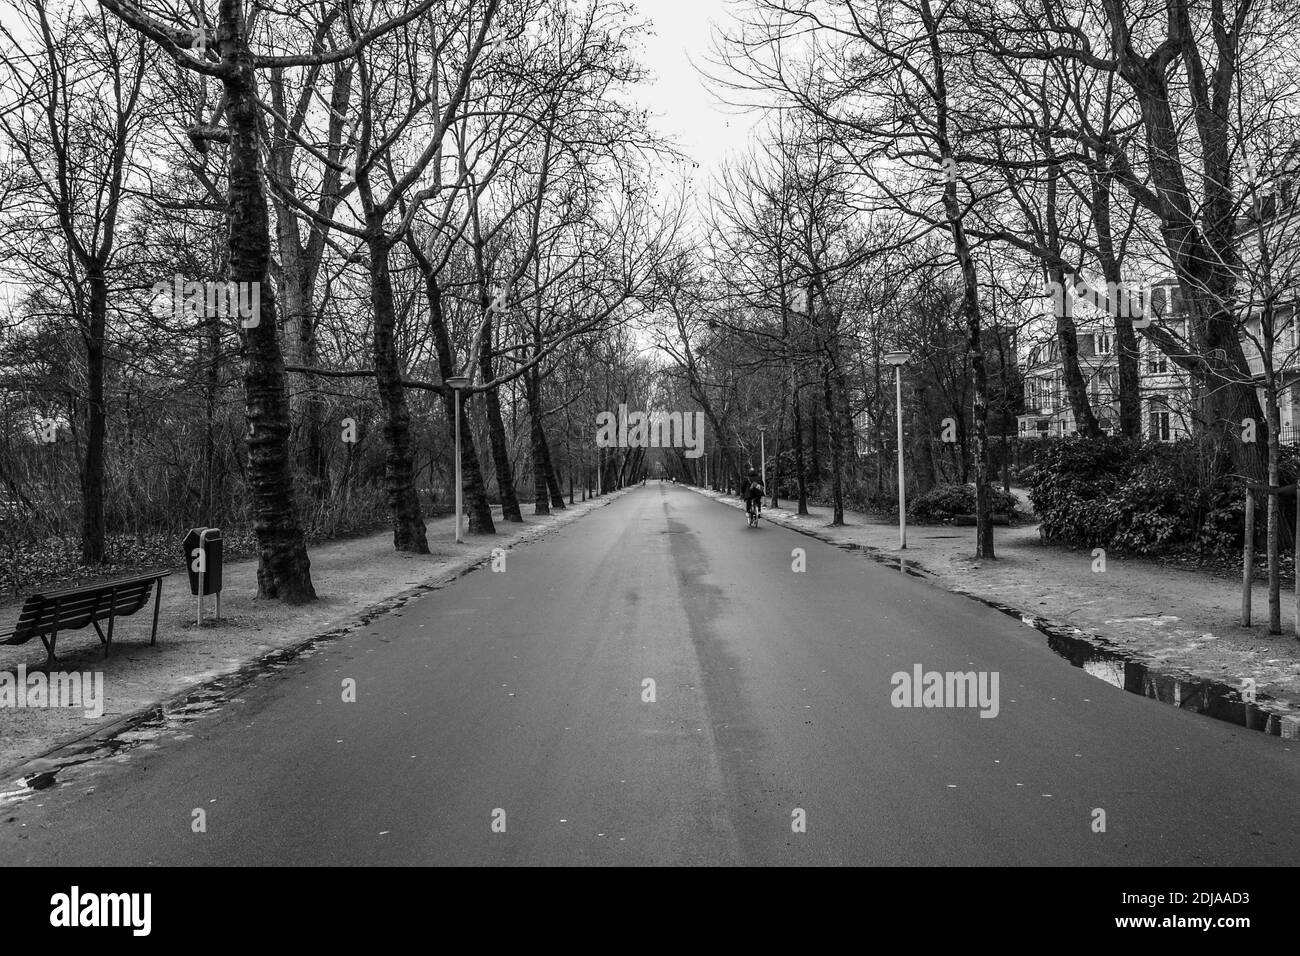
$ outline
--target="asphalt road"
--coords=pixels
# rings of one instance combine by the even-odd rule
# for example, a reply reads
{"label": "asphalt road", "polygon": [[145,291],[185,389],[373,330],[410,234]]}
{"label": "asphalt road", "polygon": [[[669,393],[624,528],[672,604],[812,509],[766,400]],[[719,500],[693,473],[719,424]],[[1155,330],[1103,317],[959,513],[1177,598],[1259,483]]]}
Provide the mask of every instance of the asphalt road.
{"label": "asphalt road", "polygon": [[[1294,864],[1300,855],[1300,747],[1120,691],[1071,666],[1048,649],[1042,635],[991,609],[866,559],[770,524],[751,531],[739,511],[679,487],[652,482],[508,555],[503,574],[483,568],[244,688],[232,702],[151,745],[60,777],[60,785],[0,813],[0,861],[6,864],[1067,864]],[[998,673],[998,716],[984,719],[976,707],[895,708],[891,674],[924,670]],[[356,702],[344,702],[344,679],[356,680]],[[805,550],[806,571],[792,571],[794,549]],[[195,809],[205,811],[206,832],[194,833]]]}

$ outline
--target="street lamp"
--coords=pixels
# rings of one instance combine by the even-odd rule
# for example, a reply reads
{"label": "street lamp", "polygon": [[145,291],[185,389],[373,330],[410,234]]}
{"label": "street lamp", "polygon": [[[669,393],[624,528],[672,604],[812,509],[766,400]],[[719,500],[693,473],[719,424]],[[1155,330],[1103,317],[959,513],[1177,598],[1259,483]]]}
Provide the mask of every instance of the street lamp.
{"label": "street lamp", "polygon": [[761,478],[761,482],[766,489],[767,481],[765,459],[765,427],[760,427]]}
{"label": "street lamp", "polygon": [[885,354],[884,361],[895,368],[898,463],[899,534],[900,550],[906,549],[905,484],[903,446],[903,430],[901,388],[901,368],[912,358],[908,351],[894,351]]}
{"label": "street lamp", "polygon": [[461,429],[460,422],[461,392],[470,385],[471,379],[467,376],[459,375],[446,378],[445,383],[454,390],[455,422],[455,508],[456,512],[455,529],[455,543],[463,543],[462,526],[463,504],[462,498],[463,494],[461,452]]}

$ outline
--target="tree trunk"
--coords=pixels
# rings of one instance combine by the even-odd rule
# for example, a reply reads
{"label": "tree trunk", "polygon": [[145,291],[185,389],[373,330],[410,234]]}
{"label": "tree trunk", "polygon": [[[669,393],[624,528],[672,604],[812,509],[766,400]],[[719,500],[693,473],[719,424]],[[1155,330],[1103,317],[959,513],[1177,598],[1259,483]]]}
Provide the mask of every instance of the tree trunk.
{"label": "tree trunk", "polygon": [[541,445],[542,460],[547,487],[550,494],[552,507],[561,510],[566,508],[561,487],[557,477],[549,447],[549,443],[546,438],[544,427],[539,427],[539,433]]}
{"label": "tree trunk", "polygon": [[[1267,554],[1268,578],[1269,634],[1281,634],[1280,575],[1280,495],[1270,490],[1267,500]],[[1269,424],[1268,445],[1268,483],[1271,489],[1279,486],[1280,462],[1279,434],[1280,428],[1280,412],[1277,401],[1276,384],[1270,371],[1266,385],[1266,413]],[[1266,343],[1266,364],[1271,370],[1271,343]]]}
{"label": "tree trunk", "polygon": [[916,406],[920,409],[923,425],[923,434],[927,436],[923,445],[914,456],[916,466],[913,470],[916,482],[916,494],[923,494],[933,489],[936,485],[934,450],[934,441],[932,437],[934,433],[932,416],[926,394],[926,386],[920,384],[916,390]]}
{"label": "tree trunk", "polygon": [[90,321],[85,343],[87,359],[87,396],[86,449],[82,472],[82,507],[81,562],[96,567],[104,560],[105,551],[104,489],[106,415],[105,400],[105,368],[104,345],[107,309],[107,287],[101,265],[95,262],[88,270]]}
{"label": "tree trunk", "polygon": [[384,421],[386,498],[393,522],[394,546],[399,553],[429,554],[425,524],[415,486],[410,431],[410,418],[395,339],[396,320],[389,268],[389,245],[378,217],[371,217],[367,242],[370,256],[371,294],[374,328],[373,340],[375,375]]}
{"label": "tree trunk", "polygon": [[[782,441],[787,411],[785,403],[780,403],[774,446],[772,450],[772,472],[769,507],[774,509],[779,507],[780,468]],[[762,479],[767,482],[768,478],[765,473]]]}
{"label": "tree trunk", "polygon": [[245,386],[248,424],[248,482],[259,552],[258,597],[278,598],[294,605],[316,599],[310,576],[310,563],[298,518],[289,463],[289,413],[283,357],[280,350],[274,286],[269,280],[270,242],[266,194],[259,166],[259,111],[252,58],[246,42],[242,5],[238,0],[221,0],[219,43],[227,70],[223,76],[230,140],[228,152],[230,278],[240,289],[259,290],[257,324],[245,330]]}
{"label": "tree trunk", "polygon": [[[490,446],[495,468],[499,494],[503,511],[503,519],[510,522],[522,522],[523,518],[515,488],[514,478],[510,463],[507,436],[502,415],[498,388],[492,387],[484,391]],[[492,318],[490,314],[486,318],[479,360],[480,373],[485,384],[495,379],[491,345],[493,341]]]}
{"label": "tree trunk", "polygon": [[[1142,431],[1140,384],[1140,354],[1136,335],[1133,328],[1129,301],[1109,303],[1116,336],[1115,348],[1117,360],[1120,433],[1126,438],[1135,441],[1141,440]],[[1111,193],[1109,174],[1095,174],[1092,179],[1092,193],[1091,212],[1097,235],[1098,256],[1103,276],[1110,290],[1122,290],[1122,267],[1115,252],[1110,211]]]}
{"label": "tree trunk", "polygon": [[[495,526],[478,455],[473,431],[468,422],[468,397],[461,396],[461,463],[463,496],[468,512],[467,531],[472,534],[495,534]],[[455,417],[454,395],[448,395],[445,404],[448,414]],[[454,390],[446,389],[450,394]]]}
{"label": "tree trunk", "polygon": [[820,449],[820,419],[817,413],[817,405],[815,397],[810,400],[811,407],[809,413],[811,433],[811,443],[809,461],[809,480],[815,483],[819,483],[822,476]]}
{"label": "tree trunk", "polygon": [[840,445],[840,430],[837,426],[833,396],[832,373],[829,362],[822,367],[824,406],[828,421],[828,434],[831,451],[831,482],[833,515],[831,526],[842,526],[844,522],[843,491],[842,486],[842,451]]}
{"label": "tree trunk", "polygon": [[530,444],[533,476],[535,515],[550,515],[550,501],[544,449],[544,435],[542,430],[538,375],[536,369],[525,372],[525,395],[529,410],[530,426]]}
{"label": "tree trunk", "polygon": [[[974,380],[973,412],[976,466],[976,557],[983,559],[995,559],[990,507],[989,468],[987,440],[987,381],[981,338],[981,322],[978,282],[962,217],[962,206],[958,198],[956,177],[948,177],[944,189],[944,207],[963,281],[963,309],[966,320],[969,358]],[[920,12],[927,32],[934,75],[937,144],[945,163],[953,162],[951,146],[947,138],[948,110],[945,69],[938,31],[929,0],[921,0]]]}
{"label": "tree trunk", "polygon": [[1099,437],[1103,434],[1089,400],[1086,381],[1083,377],[1079,362],[1077,329],[1072,316],[1072,288],[1067,289],[1064,270],[1058,263],[1048,266],[1048,272],[1053,284],[1053,289],[1058,290],[1054,296],[1055,327],[1058,350],[1062,364],[1063,376],[1067,399],[1074,417],[1076,430],[1079,434],[1091,438]]}
{"label": "tree trunk", "polygon": [[791,401],[793,421],[793,441],[797,490],[797,515],[808,516],[808,505],[806,475],[804,459],[803,432],[800,392],[793,367],[790,374],[791,388]]}
{"label": "tree trunk", "polygon": [[[305,268],[297,221],[292,210],[285,203],[275,202],[281,281],[279,285],[283,295],[284,332],[288,365],[316,368],[317,358],[314,317],[311,312],[312,289]],[[300,375],[290,396],[291,419],[297,420],[294,453],[300,468],[308,477],[313,498],[320,502],[329,498],[329,479],[323,445],[324,407],[316,375]],[[277,175],[284,181],[291,173],[282,168]]]}
{"label": "tree trunk", "polygon": [[969,475],[972,460],[971,445],[971,438],[966,423],[965,409],[960,405],[955,405],[952,409],[956,430],[957,441],[952,444],[954,463],[954,470],[958,478],[958,482],[964,485],[970,480]]}
{"label": "tree trunk", "polygon": [[219,320],[214,316],[202,316],[197,329],[200,334],[199,343],[199,355],[203,365],[204,389],[204,427],[202,457],[203,465],[202,487],[198,522],[204,526],[219,526],[216,511],[215,473],[216,467],[216,409],[221,388],[220,373],[220,333]]}
{"label": "tree trunk", "polygon": [[[326,412],[326,402],[320,392],[320,385],[315,376],[304,376],[300,436],[301,460],[311,481],[317,500],[326,501],[331,496],[331,480],[329,466],[329,456],[325,450]],[[313,315],[304,315],[299,323],[301,359],[303,366],[313,368],[317,366],[317,353],[315,323]]]}

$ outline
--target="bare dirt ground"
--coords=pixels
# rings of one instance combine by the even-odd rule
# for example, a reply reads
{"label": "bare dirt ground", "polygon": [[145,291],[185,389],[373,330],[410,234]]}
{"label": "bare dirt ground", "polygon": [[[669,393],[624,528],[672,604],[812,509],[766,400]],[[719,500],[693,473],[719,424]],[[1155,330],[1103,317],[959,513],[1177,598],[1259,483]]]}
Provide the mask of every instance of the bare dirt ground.
{"label": "bare dirt ground", "polygon": [[[1300,641],[1293,632],[1291,591],[1282,592],[1283,635],[1267,634],[1267,589],[1259,583],[1253,589],[1253,627],[1240,627],[1241,583],[1195,571],[1163,566],[1147,560],[1108,555],[1104,571],[1094,571],[1092,552],[1042,544],[1035,524],[995,528],[995,561],[975,560],[975,528],[950,526],[908,526],[908,550],[898,550],[898,523],[868,514],[845,512],[846,527],[830,528],[831,508],[810,505],[810,516],[799,517],[792,502],[783,501],[787,508],[764,509],[763,518],[803,530],[833,544],[853,544],[893,556],[901,556],[932,575],[940,586],[1014,608],[1027,615],[1078,628],[1083,635],[1164,672],[1212,679],[1239,688],[1244,678],[1254,678],[1258,691],[1276,699],[1281,708],[1300,715]],[[699,492],[742,508],[738,499],[695,488]]]}
{"label": "bare dirt ground", "polygon": [[[363,622],[378,609],[404,600],[429,587],[450,581],[491,557],[494,548],[506,548],[530,540],[615,499],[619,491],[546,516],[527,516],[522,526],[502,522],[499,508],[495,511],[496,536],[468,536],[461,546],[454,542],[454,521],[449,515],[426,522],[430,555],[399,554],[393,550],[391,531],[310,548],[311,576],[319,601],[299,608],[256,599],[256,561],[228,562],[224,568],[221,622],[212,622],[213,598],[205,598],[205,626],[196,628],[194,598],[190,595],[185,569],[178,565],[164,581],[156,646],[149,645],[153,605],[116,622],[111,649],[106,658],[92,627],[59,635],[55,671],[103,673],[104,706],[102,717],[88,718],[80,707],[0,707],[0,768],[10,768],[74,740],[96,733],[113,723],[237,669],[262,656]],[[44,666],[46,653],[39,639],[20,646],[0,646],[0,671],[16,675],[21,664],[30,673]],[[0,619],[11,624],[17,617],[20,604],[0,605]]]}

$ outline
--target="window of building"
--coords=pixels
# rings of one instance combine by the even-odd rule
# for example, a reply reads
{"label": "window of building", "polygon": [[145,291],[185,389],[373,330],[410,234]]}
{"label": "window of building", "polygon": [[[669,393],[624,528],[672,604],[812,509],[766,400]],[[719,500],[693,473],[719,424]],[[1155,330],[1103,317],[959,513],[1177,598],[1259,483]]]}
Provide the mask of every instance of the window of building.
{"label": "window of building", "polygon": [[1167,373],[1168,369],[1167,358],[1164,354],[1153,350],[1148,355],[1148,374],[1162,374]]}
{"label": "window of building", "polygon": [[1180,287],[1175,283],[1158,286],[1152,289],[1150,302],[1152,310],[1156,315],[1167,319],[1174,318],[1183,313],[1185,305]]}
{"label": "window of building", "polygon": [[1154,315],[1163,315],[1166,311],[1167,296],[1166,289],[1162,287],[1157,287],[1152,290],[1149,308]]}
{"label": "window of building", "polygon": [[1108,333],[1100,333],[1095,336],[1097,354],[1112,354],[1112,335]]}
{"label": "window of building", "polygon": [[1156,412],[1154,411],[1150,413],[1150,438],[1163,441],[1170,441],[1170,414],[1167,412]]}
{"label": "window of building", "polygon": [[1296,349],[1300,344],[1300,337],[1295,319],[1294,311],[1288,307],[1278,308],[1275,318],[1275,326],[1277,330],[1277,337],[1279,342],[1285,342],[1287,348]]}

